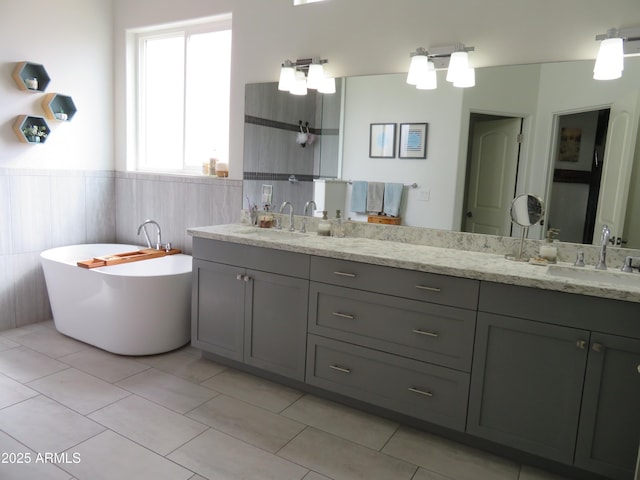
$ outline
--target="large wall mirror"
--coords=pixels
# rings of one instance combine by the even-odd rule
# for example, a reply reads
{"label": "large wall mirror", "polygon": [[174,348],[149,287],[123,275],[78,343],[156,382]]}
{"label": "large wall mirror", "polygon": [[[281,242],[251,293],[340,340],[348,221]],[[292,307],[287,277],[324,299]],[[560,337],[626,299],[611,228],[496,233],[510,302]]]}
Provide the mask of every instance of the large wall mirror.
{"label": "large wall mirror", "polygon": [[[623,78],[610,82],[592,80],[593,61],[583,61],[479,68],[476,73],[476,86],[468,89],[455,88],[444,80],[445,72],[438,72],[438,89],[423,91],[406,84],[404,73],[341,78],[335,95],[310,94],[302,98],[278,91],[276,82],[246,85],[244,168],[244,194],[251,202],[261,205],[261,187],[265,184],[273,185],[273,206],[289,200],[301,215],[304,204],[314,196],[313,179],[335,178],[347,181],[361,180],[418,184],[405,190],[401,214],[404,225],[497,235],[520,235],[512,230],[508,207],[516,195],[530,191],[543,198],[548,209],[544,225],[532,229],[528,238],[543,238],[545,228],[560,228],[559,240],[580,243],[590,243],[603,222],[609,224],[613,236],[629,248],[640,248],[640,139],[638,132],[640,109],[640,58],[626,58]],[[400,159],[395,147],[394,158],[371,158],[369,132],[372,123],[428,123],[426,159]],[[302,130],[312,140],[303,146],[295,141]],[[347,189],[347,216],[358,219],[349,209],[349,194]]]}

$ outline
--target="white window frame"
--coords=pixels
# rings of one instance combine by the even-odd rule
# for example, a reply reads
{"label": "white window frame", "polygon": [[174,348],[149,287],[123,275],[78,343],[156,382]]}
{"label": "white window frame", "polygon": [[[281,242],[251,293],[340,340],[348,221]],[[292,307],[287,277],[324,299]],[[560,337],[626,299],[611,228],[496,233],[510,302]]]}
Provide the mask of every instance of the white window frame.
{"label": "white window frame", "polygon": [[[178,34],[183,34],[186,40],[191,35],[228,30],[232,30],[232,14],[225,14],[205,18],[171,24],[132,30],[127,33],[127,41],[130,55],[127,65],[127,170],[143,172],[189,174],[201,174],[201,167],[185,164],[185,153],[186,145],[184,133],[185,123],[183,119],[182,169],[165,169],[143,164],[144,154],[141,135],[143,131],[143,119],[141,113],[144,106],[144,99],[141,92],[144,84],[144,42],[149,39],[169,38]],[[185,84],[184,94],[186,99],[186,68],[188,41],[185,41],[185,62],[184,66]]]}

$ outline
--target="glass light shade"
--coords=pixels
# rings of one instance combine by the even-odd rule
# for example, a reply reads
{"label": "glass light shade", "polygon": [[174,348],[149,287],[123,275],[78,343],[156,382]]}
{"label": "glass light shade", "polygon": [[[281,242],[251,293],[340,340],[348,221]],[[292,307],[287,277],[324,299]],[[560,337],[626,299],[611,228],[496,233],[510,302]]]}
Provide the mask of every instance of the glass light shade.
{"label": "glass light shade", "polygon": [[475,68],[470,67],[463,71],[459,74],[453,83],[453,86],[460,88],[466,88],[475,86]]}
{"label": "glass light shade", "polygon": [[336,91],[336,85],[335,78],[333,77],[325,77],[322,82],[320,86],[318,88],[318,92],[325,94],[334,94]]}
{"label": "glass light shade", "polygon": [[307,78],[307,88],[312,89],[318,89],[322,83],[324,79],[324,70],[321,64],[312,63],[309,66]]}
{"label": "glass light shade", "polygon": [[623,38],[607,38],[601,42],[594,68],[594,74],[593,78],[597,80],[609,80],[621,77],[624,66],[624,59]]}
{"label": "glass light shade", "polygon": [[451,82],[455,82],[460,76],[464,75],[469,68],[468,60],[468,56],[467,52],[461,51],[451,53],[451,55],[448,70],[446,78],[446,81]]}
{"label": "glass light shade", "polygon": [[290,93],[294,95],[307,95],[307,85],[306,78],[304,73],[300,71],[295,71],[295,80],[291,89],[290,88]]}
{"label": "glass light shade", "polygon": [[429,60],[427,71],[424,76],[420,79],[416,85],[416,88],[422,90],[431,90],[437,88],[437,76],[434,63]]}
{"label": "glass light shade", "polygon": [[425,77],[427,73],[429,67],[428,66],[429,61],[427,55],[414,55],[411,59],[410,67],[408,73],[406,82],[411,85],[416,85],[419,83],[420,79]]}
{"label": "glass light shade", "polygon": [[278,90],[285,91],[290,91],[292,87],[295,80],[295,71],[293,67],[282,66],[279,79]]}

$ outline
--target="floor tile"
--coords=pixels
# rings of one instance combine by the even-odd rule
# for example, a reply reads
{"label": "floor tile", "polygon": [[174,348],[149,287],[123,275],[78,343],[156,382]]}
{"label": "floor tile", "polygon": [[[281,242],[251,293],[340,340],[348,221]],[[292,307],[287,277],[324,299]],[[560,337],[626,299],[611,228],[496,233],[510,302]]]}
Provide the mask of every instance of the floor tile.
{"label": "floor tile", "polygon": [[[456,480],[451,478],[435,472],[430,471],[421,467],[420,467],[412,479],[413,480]],[[477,480],[482,480],[479,476]],[[490,478],[486,480],[491,480]]]}
{"label": "floor tile", "polygon": [[423,432],[401,427],[389,441],[382,451],[388,454],[423,467],[426,469],[457,480],[476,480],[480,478],[485,478],[495,480],[517,480],[519,468],[518,464],[502,458]]}
{"label": "floor tile", "polygon": [[332,480],[330,478],[312,471],[311,471],[302,479],[305,480]]}
{"label": "floor tile", "polygon": [[1,476],[2,480],[29,480],[33,479],[60,480],[71,480],[71,475],[52,464],[38,461],[38,452],[34,452],[4,433],[0,431],[0,452],[8,457],[2,459],[3,463],[0,467]]}
{"label": "floor tile", "polygon": [[192,472],[162,457],[111,431],[108,430],[68,450],[79,455],[81,460],[78,464],[65,465],[63,468],[79,480],[111,480],[115,479],[140,480],[152,479],[157,480],[186,480],[193,476]]}
{"label": "floor tile", "polygon": [[85,415],[132,394],[129,392],[74,368],[70,368],[42,378],[26,384],[30,387],[74,410]]}
{"label": "floor tile", "polygon": [[336,480],[393,480],[411,479],[417,469],[415,465],[384,454],[374,450],[321,431],[309,427],[290,442],[280,451],[278,455]]}
{"label": "floor tile", "polygon": [[0,409],[38,395],[38,392],[19,383],[0,373]]}
{"label": "floor tile", "polygon": [[116,383],[119,386],[179,413],[186,413],[209,400],[219,394],[209,389],[180,378],[152,368]]}
{"label": "floor tile", "polygon": [[302,396],[302,393],[294,389],[283,386],[237,370],[229,369],[213,377],[201,384],[232,397],[277,413],[282,411]]}
{"label": "floor tile", "polygon": [[4,336],[0,336],[0,352],[3,351],[13,348],[19,347],[21,345],[20,344],[11,340],[11,339]]}
{"label": "floor tile", "polygon": [[88,417],[125,437],[148,448],[164,456],[206,430],[207,426],[192,420],[136,395],[132,395],[95,412]]}
{"label": "floor tile", "polygon": [[299,480],[307,474],[307,469],[265,451],[249,445],[228,435],[210,428],[205,432],[169,455],[170,459],[209,479],[240,480]]}
{"label": "floor tile", "polygon": [[281,413],[283,415],[321,430],[374,449],[380,450],[398,428],[396,423],[326,400],[310,395],[305,395]]}
{"label": "floor tile", "polygon": [[91,348],[65,356],[57,358],[58,360],[85,372],[100,378],[108,382],[113,383],[151,368],[149,366],[132,359],[97,349]]}
{"label": "floor tile", "polygon": [[0,429],[10,435],[36,452],[61,452],[103,431],[103,427],[50,399],[39,395],[18,404],[0,410]]}
{"label": "floor tile", "polygon": [[226,367],[209,360],[204,359],[190,351],[179,350],[165,354],[145,357],[140,358],[140,361],[157,369],[186,379],[196,383],[200,383],[224,371]]}
{"label": "floor tile", "polygon": [[558,475],[526,465],[522,465],[520,470],[520,474],[517,480],[569,480],[565,477]]}
{"label": "floor tile", "polygon": [[61,334],[55,330],[42,325],[38,325],[39,328],[33,328],[30,330],[26,330],[19,335],[10,337],[11,340],[53,358],[56,358],[83,350],[90,347],[88,345]]}
{"label": "floor tile", "polygon": [[248,443],[273,453],[277,451],[304,429],[305,425],[236,399],[224,395],[220,395],[188,413],[188,416]]}
{"label": "floor tile", "polygon": [[28,382],[36,379],[68,368],[68,366],[47,356],[24,347],[20,347],[0,352],[0,372],[20,382]]}

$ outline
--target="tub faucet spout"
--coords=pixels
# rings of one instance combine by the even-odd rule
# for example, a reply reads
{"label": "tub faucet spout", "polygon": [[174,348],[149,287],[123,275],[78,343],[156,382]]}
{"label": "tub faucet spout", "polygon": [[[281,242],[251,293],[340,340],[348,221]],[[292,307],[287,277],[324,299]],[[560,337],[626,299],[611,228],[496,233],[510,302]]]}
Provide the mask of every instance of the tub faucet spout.
{"label": "tub faucet spout", "polygon": [[146,219],[138,228],[137,233],[139,236],[141,232],[143,232],[147,243],[147,248],[153,248],[148,234],[146,228],[146,224],[152,224],[156,226],[157,232],[157,241],[155,247],[158,251],[159,250],[163,249],[163,246],[161,238],[161,229],[159,225],[156,221],[150,219]]}

